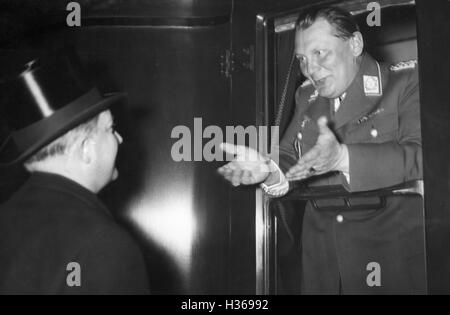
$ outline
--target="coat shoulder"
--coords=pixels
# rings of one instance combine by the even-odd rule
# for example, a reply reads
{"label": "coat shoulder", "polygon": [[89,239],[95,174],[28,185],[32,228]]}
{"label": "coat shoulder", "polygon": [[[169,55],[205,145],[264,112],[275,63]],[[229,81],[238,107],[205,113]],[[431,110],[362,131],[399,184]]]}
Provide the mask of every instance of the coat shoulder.
{"label": "coat shoulder", "polygon": [[416,60],[408,60],[410,61],[405,61],[399,62],[395,64],[391,64],[389,67],[389,71],[392,77],[406,78],[410,78],[414,81],[418,81],[418,61]]}
{"label": "coat shoulder", "polygon": [[394,88],[395,90],[402,91],[406,88],[408,91],[408,87],[416,87],[419,85],[419,81],[418,60],[411,60],[409,61],[404,61],[393,64],[388,67],[390,80],[390,84],[394,84],[398,88]]}

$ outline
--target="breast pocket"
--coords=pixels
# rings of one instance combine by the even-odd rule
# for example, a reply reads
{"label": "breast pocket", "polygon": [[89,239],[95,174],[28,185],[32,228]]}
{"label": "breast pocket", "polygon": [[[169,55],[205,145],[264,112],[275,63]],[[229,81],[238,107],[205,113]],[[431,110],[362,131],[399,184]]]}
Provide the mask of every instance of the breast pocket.
{"label": "breast pocket", "polygon": [[381,143],[390,141],[397,140],[398,136],[398,115],[394,114],[385,115],[381,115],[360,123],[361,124],[356,123],[353,128],[347,131],[347,134],[344,141],[348,144],[361,143]]}

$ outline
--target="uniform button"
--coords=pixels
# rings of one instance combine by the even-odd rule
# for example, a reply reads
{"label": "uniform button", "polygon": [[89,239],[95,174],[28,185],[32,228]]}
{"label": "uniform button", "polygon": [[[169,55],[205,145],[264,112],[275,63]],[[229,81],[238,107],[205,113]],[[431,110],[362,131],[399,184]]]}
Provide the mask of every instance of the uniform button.
{"label": "uniform button", "polygon": [[372,128],[370,133],[373,138],[376,138],[378,136],[378,132],[377,129],[373,128]]}
{"label": "uniform button", "polygon": [[345,220],[344,219],[342,215],[338,215],[336,218],[336,219],[338,223],[341,223]]}

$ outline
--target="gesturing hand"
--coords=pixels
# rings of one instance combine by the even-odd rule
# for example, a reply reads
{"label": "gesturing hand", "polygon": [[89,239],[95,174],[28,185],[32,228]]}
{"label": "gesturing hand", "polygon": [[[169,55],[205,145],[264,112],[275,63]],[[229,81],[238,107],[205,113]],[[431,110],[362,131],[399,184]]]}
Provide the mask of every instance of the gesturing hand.
{"label": "gesturing hand", "polygon": [[321,117],[318,119],[319,137],[314,147],[298,160],[297,164],[290,168],[286,175],[287,180],[292,181],[305,179],[311,176],[323,174],[334,170],[343,171],[343,169],[339,169],[343,158],[346,153],[345,145],[339,143],[334,134],[327,125],[327,117]]}
{"label": "gesturing hand", "polygon": [[234,160],[219,168],[218,171],[225,179],[229,181],[235,186],[242,184],[247,185],[255,184],[263,182],[273,170],[271,168],[270,163],[270,159],[264,157],[255,150],[246,146],[234,145],[227,143],[221,143],[220,148],[226,153],[235,155]]}

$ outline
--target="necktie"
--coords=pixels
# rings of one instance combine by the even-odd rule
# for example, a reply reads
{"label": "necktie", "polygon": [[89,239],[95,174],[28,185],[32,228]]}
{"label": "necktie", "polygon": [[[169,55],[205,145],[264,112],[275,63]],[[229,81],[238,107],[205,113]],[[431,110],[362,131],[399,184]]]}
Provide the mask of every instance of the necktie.
{"label": "necktie", "polygon": [[339,110],[340,106],[346,95],[346,93],[343,94],[339,97],[334,100],[334,113],[335,113]]}
{"label": "necktie", "polygon": [[341,98],[339,97],[337,98],[335,98],[334,103],[334,112],[335,114],[338,110],[341,104]]}

